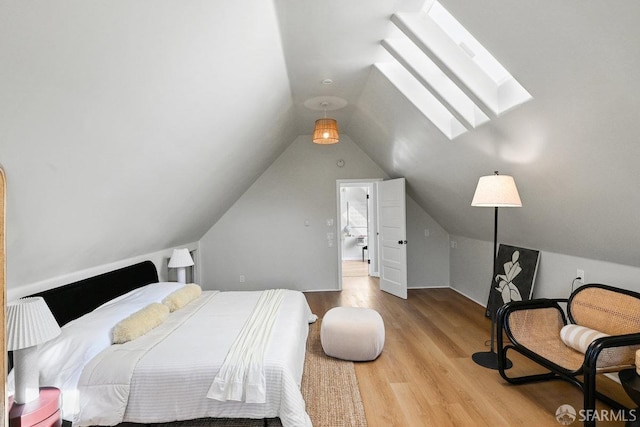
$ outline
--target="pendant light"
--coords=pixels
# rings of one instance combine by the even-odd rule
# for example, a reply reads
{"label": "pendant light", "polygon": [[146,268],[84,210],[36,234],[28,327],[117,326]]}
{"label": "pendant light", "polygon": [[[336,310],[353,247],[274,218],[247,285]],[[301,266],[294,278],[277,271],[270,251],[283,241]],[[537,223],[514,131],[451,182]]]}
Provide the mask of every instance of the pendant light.
{"label": "pendant light", "polygon": [[326,112],[327,102],[323,102],[322,106],[324,109],[325,117],[321,119],[316,120],[313,135],[312,141],[317,144],[327,145],[328,144],[334,144],[339,142],[339,135],[337,123],[336,119],[327,118]]}

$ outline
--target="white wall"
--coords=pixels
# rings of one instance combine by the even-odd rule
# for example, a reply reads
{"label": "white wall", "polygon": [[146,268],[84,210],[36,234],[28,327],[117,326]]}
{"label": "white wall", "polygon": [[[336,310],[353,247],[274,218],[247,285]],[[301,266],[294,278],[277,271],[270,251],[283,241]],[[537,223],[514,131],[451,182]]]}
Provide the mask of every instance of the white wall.
{"label": "white wall", "polygon": [[0,56],[2,64],[0,83],[0,159],[7,175],[7,285],[9,289],[173,247],[182,243],[197,241],[274,160],[297,135],[290,86],[273,2],[258,0],[235,2],[144,0],[131,2],[34,0],[0,3]]}
{"label": "white wall", "polygon": [[[533,293],[533,298],[566,298],[570,293],[573,279],[576,277],[577,269],[584,270],[586,283],[603,283],[640,292],[640,268],[596,260],[565,255],[541,250],[539,267]],[[451,275],[451,287],[466,296],[484,306],[487,302],[492,274],[492,260],[493,242],[482,241],[458,236],[451,236],[451,242],[456,245],[450,249]]]}
{"label": "white wall", "polygon": [[409,288],[440,287],[448,287],[450,281],[449,262],[449,234],[408,195],[406,199],[407,211],[407,255],[408,275],[407,279]]}
{"label": "white wall", "polygon": [[[336,233],[336,179],[369,179],[386,177],[383,171],[345,135],[341,135],[341,143],[331,146],[314,145],[308,136],[299,136],[272,165],[200,240],[202,284],[205,289],[261,289],[274,286],[304,290],[336,290],[338,286],[338,255],[335,236],[333,246],[328,246],[327,233]],[[408,234],[408,241],[416,241],[415,252],[411,257],[408,276],[415,279],[418,285],[432,284],[447,285],[442,278],[448,276],[449,262],[441,259],[442,250],[447,250],[448,241],[443,245],[440,239],[415,239]],[[426,225],[435,230],[433,220],[413,202],[408,202],[408,230],[423,229]],[[425,277],[425,273],[417,268],[431,265],[428,273],[434,277],[433,281]],[[337,159],[344,159],[345,165],[341,168],[336,166]],[[333,219],[333,225],[327,226],[327,219]],[[418,244],[419,240],[425,240],[431,244]],[[240,283],[240,275],[245,277],[245,283]],[[428,261],[434,252],[434,262]]]}
{"label": "white wall", "polygon": [[[174,248],[169,248],[164,250],[138,256],[103,265],[97,266],[87,269],[67,274],[14,288],[7,288],[7,301],[11,301],[34,293],[61,286],[131,265],[148,260],[152,261],[156,267],[160,281],[168,281],[168,262]],[[198,242],[188,244],[179,246],[181,248],[187,248],[191,251],[196,250],[196,258],[193,260],[196,265],[194,273],[197,281],[200,262],[200,258],[198,254]]]}

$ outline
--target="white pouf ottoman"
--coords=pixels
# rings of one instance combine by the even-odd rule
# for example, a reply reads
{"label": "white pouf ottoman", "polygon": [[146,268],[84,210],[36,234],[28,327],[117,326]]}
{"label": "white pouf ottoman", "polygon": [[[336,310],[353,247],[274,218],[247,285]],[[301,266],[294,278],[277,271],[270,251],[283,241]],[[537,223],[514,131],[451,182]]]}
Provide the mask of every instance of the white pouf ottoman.
{"label": "white pouf ottoman", "polygon": [[377,311],[368,308],[350,307],[334,307],[325,314],[321,326],[321,343],[324,351],[327,355],[344,360],[357,361],[368,361],[376,359],[383,350],[385,338],[385,332],[383,319]]}

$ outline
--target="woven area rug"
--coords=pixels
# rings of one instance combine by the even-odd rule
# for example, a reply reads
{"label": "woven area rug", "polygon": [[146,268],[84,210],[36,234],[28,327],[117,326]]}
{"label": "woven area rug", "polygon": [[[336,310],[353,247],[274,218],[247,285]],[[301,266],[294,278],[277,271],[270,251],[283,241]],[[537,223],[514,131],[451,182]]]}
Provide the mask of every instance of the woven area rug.
{"label": "woven area rug", "polygon": [[[326,356],[322,349],[320,339],[320,319],[314,324],[310,325],[301,390],[306,403],[306,408],[314,427],[367,427],[364,408],[359,390],[353,362],[343,361]],[[199,419],[187,421],[157,424],[152,426],[165,427],[264,427],[264,420],[238,419]],[[282,427],[280,420],[276,418],[267,420],[267,426],[272,427]]]}

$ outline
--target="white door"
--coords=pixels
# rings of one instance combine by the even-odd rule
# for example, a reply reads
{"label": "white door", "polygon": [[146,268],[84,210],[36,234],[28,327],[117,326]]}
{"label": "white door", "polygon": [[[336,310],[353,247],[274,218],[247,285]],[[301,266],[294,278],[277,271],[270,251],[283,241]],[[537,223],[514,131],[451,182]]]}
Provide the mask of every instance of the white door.
{"label": "white door", "polygon": [[369,262],[369,275],[373,277],[379,277],[378,257],[377,252],[378,243],[377,232],[378,225],[377,216],[378,215],[377,208],[377,186],[373,183],[369,183],[368,212],[369,212],[368,223],[367,255]]}
{"label": "white door", "polygon": [[380,286],[382,290],[404,299],[407,299],[407,284],[406,219],[405,178],[399,178],[393,180],[378,182],[378,203],[380,272]]}

